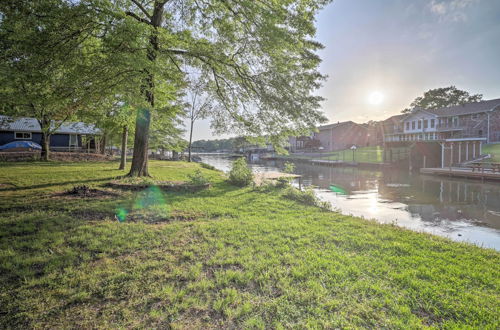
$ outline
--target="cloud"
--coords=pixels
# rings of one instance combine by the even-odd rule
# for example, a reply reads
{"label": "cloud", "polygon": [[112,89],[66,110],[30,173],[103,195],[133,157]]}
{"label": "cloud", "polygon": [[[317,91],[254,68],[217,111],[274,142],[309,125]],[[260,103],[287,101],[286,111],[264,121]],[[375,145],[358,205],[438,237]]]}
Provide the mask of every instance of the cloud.
{"label": "cloud", "polygon": [[462,22],[467,20],[467,16],[465,12],[467,8],[479,2],[481,0],[433,0],[429,3],[428,7],[431,13],[439,17],[440,21],[451,22]]}

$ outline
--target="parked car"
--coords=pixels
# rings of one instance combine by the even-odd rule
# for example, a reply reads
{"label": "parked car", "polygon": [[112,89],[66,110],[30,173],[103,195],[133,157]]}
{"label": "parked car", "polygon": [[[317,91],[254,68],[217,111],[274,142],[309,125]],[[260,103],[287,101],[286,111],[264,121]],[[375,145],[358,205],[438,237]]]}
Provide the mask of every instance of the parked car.
{"label": "parked car", "polygon": [[14,141],[0,146],[0,151],[5,152],[27,151],[41,150],[42,148],[40,145],[34,142],[30,141]]}

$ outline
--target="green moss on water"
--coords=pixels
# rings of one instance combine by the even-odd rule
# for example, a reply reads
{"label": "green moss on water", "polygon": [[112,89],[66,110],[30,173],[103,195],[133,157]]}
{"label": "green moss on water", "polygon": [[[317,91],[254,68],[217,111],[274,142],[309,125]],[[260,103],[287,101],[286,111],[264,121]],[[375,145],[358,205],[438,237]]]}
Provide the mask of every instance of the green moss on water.
{"label": "green moss on water", "polygon": [[[84,183],[98,189],[126,172],[116,170],[118,163],[36,163],[0,164],[0,319],[2,327],[89,328],[93,327],[152,328],[357,328],[498,328],[500,304],[500,256],[498,252],[327,211],[284,198],[280,189],[239,188],[226,184],[221,173],[189,163],[151,161],[151,172],[156,180],[185,181],[198,169],[213,182],[212,188],[195,193],[153,192],[155,193],[122,191],[112,198],[64,198],[53,194]],[[157,217],[161,220],[150,225],[144,220],[118,222],[117,210],[144,213],[144,217]],[[138,205],[138,199],[154,196],[148,201]]]}

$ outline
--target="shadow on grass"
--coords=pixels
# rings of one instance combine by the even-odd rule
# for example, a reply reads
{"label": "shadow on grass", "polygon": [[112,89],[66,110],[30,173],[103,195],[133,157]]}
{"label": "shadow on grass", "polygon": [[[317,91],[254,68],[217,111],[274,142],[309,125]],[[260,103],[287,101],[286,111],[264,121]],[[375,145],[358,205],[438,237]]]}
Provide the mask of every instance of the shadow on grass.
{"label": "shadow on grass", "polygon": [[25,186],[12,187],[4,188],[0,188],[0,192],[3,191],[13,191],[28,190],[35,189],[52,187],[57,186],[62,186],[72,184],[77,184],[93,182],[99,182],[112,180],[117,178],[115,177],[105,177],[107,178],[96,179],[80,180],[72,181],[58,182],[42,184],[37,185]]}

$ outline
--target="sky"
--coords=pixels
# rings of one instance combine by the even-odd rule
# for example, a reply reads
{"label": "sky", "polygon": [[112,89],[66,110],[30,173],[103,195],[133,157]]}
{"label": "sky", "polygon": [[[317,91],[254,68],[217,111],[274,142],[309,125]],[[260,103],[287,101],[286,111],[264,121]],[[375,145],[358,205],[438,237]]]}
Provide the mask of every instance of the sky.
{"label": "sky", "polygon": [[[319,71],[329,77],[317,93],[326,99],[322,104],[322,108],[330,123],[350,120],[361,123],[371,120],[382,120],[398,113],[415,99],[429,89],[454,85],[458,88],[483,95],[484,99],[500,98],[500,0],[336,0],[324,8],[316,17],[317,39],[326,47],[318,53],[323,60]],[[222,138],[228,136],[214,136],[210,129],[208,120],[196,122],[193,140]]]}

